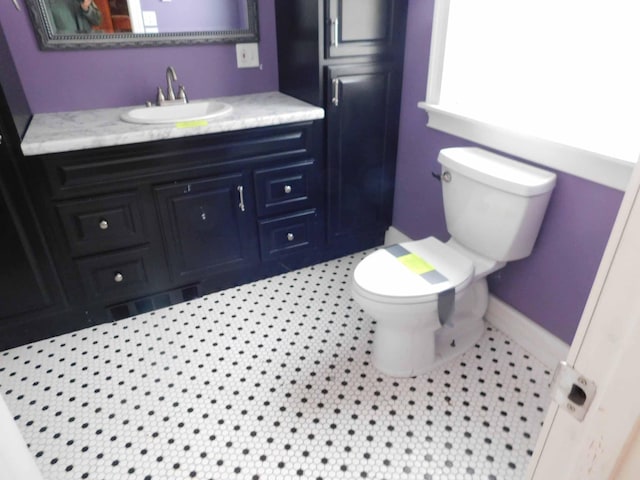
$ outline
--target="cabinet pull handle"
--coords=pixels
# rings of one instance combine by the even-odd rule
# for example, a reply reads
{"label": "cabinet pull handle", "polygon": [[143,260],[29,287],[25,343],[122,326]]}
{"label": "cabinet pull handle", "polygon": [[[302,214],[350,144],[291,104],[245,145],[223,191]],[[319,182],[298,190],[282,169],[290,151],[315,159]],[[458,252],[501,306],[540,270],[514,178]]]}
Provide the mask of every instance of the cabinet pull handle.
{"label": "cabinet pull handle", "polygon": [[239,207],[240,211],[244,212],[245,211],[245,207],[243,191],[243,186],[237,186],[237,190],[239,195]]}
{"label": "cabinet pull handle", "polygon": [[287,194],[291,193],[292,189],[293,188],[289,185],[285,185],[284,188],[284,193]]}
{"label": "cabinet pull handle", "polygon": [[294,234],[290,233],[288,233],[287,236],[287,240],[291,242],[292,241],[293,241],[295,237],[294,238]]}
{"label": "cabinet pull handle", "polygon": [[99,228],[102,230],[107,230],[109,227],[108,221],[105,219],[101,219],[99,223]]}
{"label": "cabinet pull handle", "polygon": [[119,283],[121,283],[124,279],[124,277],[122,273],[118,272],[116,272],[114,276],[114,282]]}
{"label": "cabinet pull handle", "polygon": [[339,46],[339,20],[340,19],[336,18],[335,19],[331,19],[330,24],[331,22],[331,46],[335,46],[335,47]]}
{"label": "cabinet pull handle", "polygon": [[339,106],[339,79],[334,79],[332,82],[333,92],[332,103],[335,107]]}

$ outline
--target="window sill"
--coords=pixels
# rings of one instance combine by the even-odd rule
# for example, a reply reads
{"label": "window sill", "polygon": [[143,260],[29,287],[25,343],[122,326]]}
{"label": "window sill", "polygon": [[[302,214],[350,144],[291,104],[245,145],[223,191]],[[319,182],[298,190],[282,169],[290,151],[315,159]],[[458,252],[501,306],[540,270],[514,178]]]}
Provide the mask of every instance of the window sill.
{"label": "window sill", "polygon": [[529,136],[500,127],[487,124],[468,117],[461,116],[424,102],[419,102],[418,106],[426,111],[429,117],[427,126],[521,158],[525,160],[598,183],[621,191],[625,190],[635,164],[544,139]]}

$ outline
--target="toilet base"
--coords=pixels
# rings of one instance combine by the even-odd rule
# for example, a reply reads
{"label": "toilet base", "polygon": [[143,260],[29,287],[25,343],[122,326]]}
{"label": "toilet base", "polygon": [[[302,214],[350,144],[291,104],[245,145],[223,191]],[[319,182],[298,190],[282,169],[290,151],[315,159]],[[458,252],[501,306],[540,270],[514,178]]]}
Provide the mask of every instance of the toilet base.
{"label": "toilet base", "polygon": [[483,278],[476,281],[456,297],[454,310],[447,324],[440,326],[436,311],[424,311],[425,319],[419,322],[406,322],[403,329],[399,324],[400,318],[378,321],[374,334],[372,362],[375,368],[387,375],[398,377],[409,377],[422,375],[433,369],[438,367],[468,350],[479,340],[485,330],[483,317],[488,306],[488,290],[486,280]]}

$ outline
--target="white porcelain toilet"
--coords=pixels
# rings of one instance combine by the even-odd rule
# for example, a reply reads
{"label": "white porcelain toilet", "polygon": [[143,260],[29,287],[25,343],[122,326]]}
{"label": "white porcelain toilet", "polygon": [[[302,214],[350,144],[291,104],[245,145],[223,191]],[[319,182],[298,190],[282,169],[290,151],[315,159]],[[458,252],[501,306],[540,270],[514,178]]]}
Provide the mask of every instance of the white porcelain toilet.
{"label": "white porcelain toilet", "polygon": [[373,344],[373,365],[385,374],[402,377],[420,375],[470,348],[484,332],[483,318],[488,304],[487,275],[503,267],[507,262],[527,257],[531,252],[539,231],[556,179],[555,174],[478,148],[444,148],[439,154],[446,225],[452,239],[444,243],[433,237],[384,247],[368,255],[357,266],[353,274],[352,291],[353,297],[363,310],[376,320]]}

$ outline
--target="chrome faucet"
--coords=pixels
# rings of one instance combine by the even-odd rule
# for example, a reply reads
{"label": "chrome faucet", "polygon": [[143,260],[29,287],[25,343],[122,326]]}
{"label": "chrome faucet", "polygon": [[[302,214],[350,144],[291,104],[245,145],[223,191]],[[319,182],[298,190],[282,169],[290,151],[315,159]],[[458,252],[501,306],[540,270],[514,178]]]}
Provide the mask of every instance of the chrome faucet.
{"label": "chrome faucet", "polygon": [[168,66],[166,71],[167,89],[167,99],[171,101],[176,99],[172,84],[173,81],[177,82],[177,75],[174,68],[172,66]]}
{"label": "chrome faucet", "polygon": [[158,87],[156,101],[156,106],[170,105],[178,103],[188,103],[185,86],[180,84],[177,99],[173,87],[173,82],[177,82],[177,75],[175,70],[172,66],[168,66],[166,71],[167,91],[166,96],[160,87]]}

